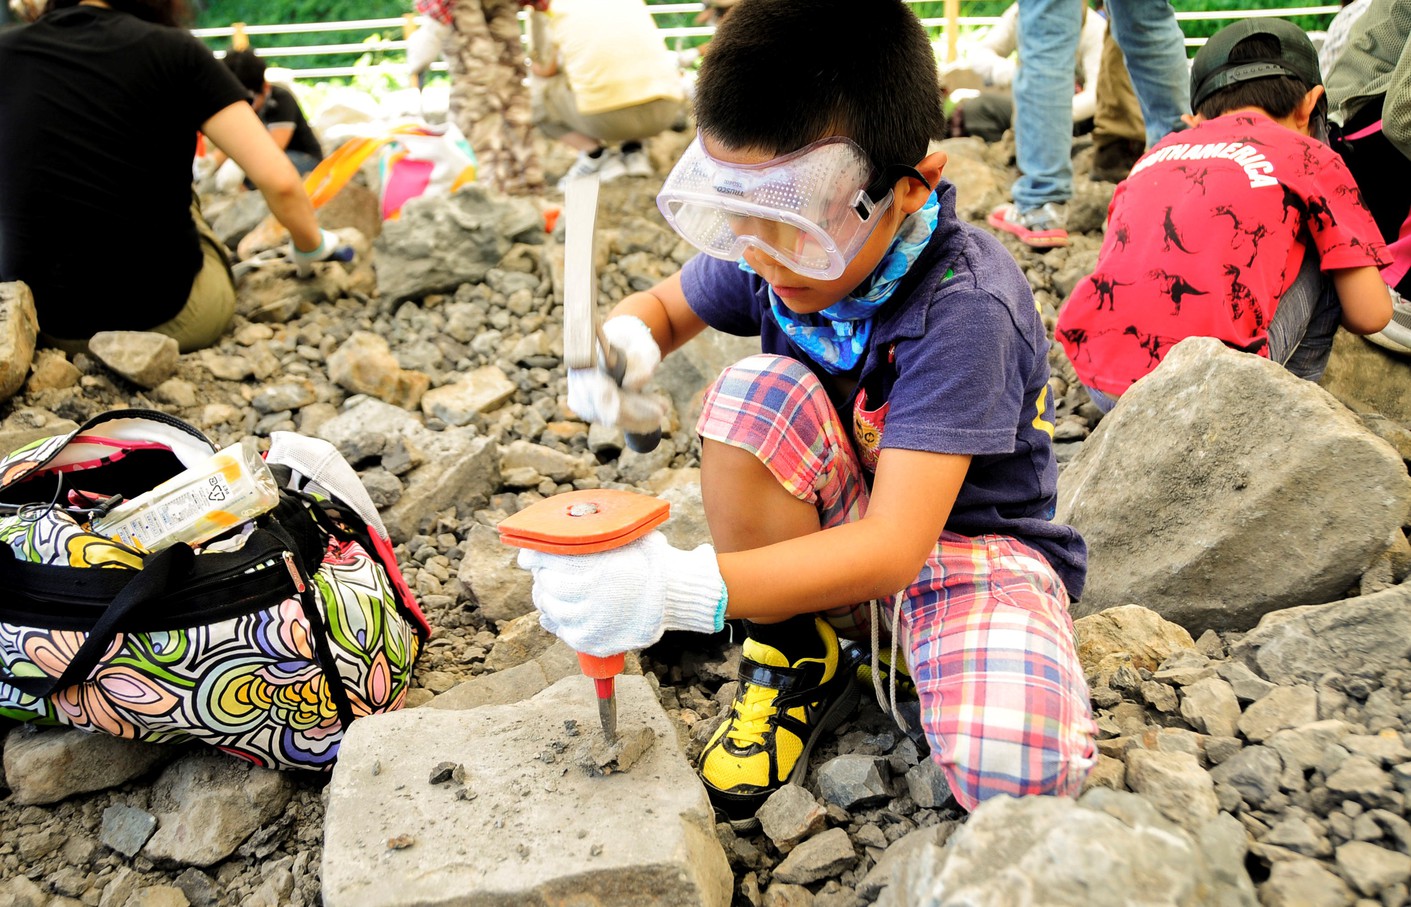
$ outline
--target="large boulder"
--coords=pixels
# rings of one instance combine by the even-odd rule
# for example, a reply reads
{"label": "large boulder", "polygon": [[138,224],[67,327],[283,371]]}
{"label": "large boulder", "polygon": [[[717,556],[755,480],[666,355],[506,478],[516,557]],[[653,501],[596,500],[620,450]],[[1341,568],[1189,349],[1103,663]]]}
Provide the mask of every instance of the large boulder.
{"label": "large boulder", "polygon": [[408,201],[399,220],[386,223],[376,242],[376,270],[381,296],[395,302],[455,290],[460,284],[482,280],[516,242],[542,241],[544,234],[542,217],[533,203],[526,199],[501,197],[488,192],[484,187],[471,185],[450,196],[425,196]]}
{"label": "large boulder", "polygon": [[1191,338],[1177,345],[1157,369],[1131,387],[1060,476],[1057,518],[1081,530],[1091,548],[1087,589],[1073,610],[1076,617],[1134,601],[1197,634],[1207,629],[1247,630],[1270,610],[1339,600],[1386,548],[1411,508],[1411,479],[1400,456],[1328,393],[1267,360],[1231,350],[1210,338]]}

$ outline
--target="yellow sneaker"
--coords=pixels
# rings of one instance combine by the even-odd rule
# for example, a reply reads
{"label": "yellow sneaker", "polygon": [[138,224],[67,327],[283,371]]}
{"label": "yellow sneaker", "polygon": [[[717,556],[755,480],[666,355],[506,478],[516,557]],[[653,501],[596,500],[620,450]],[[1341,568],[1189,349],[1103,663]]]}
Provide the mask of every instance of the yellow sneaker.
{"label": "yellow sneaker", "polygon": [[825,656],[793,660],[776,648],[747,638],[743,644],[738,689],[729,717],[706,744],[699,761],[699,772],[716,811],[739,830],[754,825],[754,814],[769,795],[790,781],[801,782],[806,773],[809,753],[822,733],[837,726],[857,703],[858,694],[854,682],[858,649],[840,650],[836,633],[825,621],[815,618],[815,627],[824,644]]}

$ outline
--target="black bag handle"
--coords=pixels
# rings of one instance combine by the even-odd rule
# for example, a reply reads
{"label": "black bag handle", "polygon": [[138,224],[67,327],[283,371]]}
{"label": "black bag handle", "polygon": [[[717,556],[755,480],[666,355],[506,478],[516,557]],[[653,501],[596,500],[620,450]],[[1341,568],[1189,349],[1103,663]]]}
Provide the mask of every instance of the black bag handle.
{"label": "black bag handle", "polygon": [[[56,678],[12,675],[7,669],[0,667],[0,681],[28,695],[43,698],[85,680],[96,666],[118,633],[124,629],[128,617],[149,603],[161,597],[177,582],[188,575],[194,565],[195,553],[189,545],[176,544],[147,558],[143,567],[115,597],[89,631],[87,637],[63,672]],[[0,560],[7,562],[15,557],[8,545],[0,545]]]}

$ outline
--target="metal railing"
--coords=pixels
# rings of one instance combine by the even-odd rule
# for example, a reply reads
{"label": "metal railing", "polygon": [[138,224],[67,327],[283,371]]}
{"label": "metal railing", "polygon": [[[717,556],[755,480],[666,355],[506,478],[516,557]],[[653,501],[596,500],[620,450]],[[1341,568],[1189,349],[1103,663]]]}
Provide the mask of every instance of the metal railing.
{"label": "metal railing", "polygon": [[[262,35],[307,34],[366,31],[373,34],[390,30],[401,36],[393,39],[348,43],[258,47],[255,52],[277,64],[278,58],[344,54],[384,55],[380,63],[394,65],[404,63],[408,39],[423,20],[412,14],[399,17],[315,23],[255,24],[235,23],[230,26],[192,29],[194,36],[207,41],[229,39],[232,47],[240,49],[250,46],[250,38]],[[961,0],[945,0],[945,16],[921,18],[922,24],[936,34],[936,44],[944,49],[946,59],[955,59],[957,40],[965,31],[994,24],[998,16],[961,16]],[[1339,4],[1261,9],[1176,12],[1177,21],[1235,20],[1245,18],[1303,16],[1333,16],[1340,8]],[[367,70],[356,65],[289,69],[287,73],[292,79],[313,80],[354,76]],[[664,26],[659,31],[668,48],[689,38],[709,37],[714,32],[713,26]],[[648,5],[654,16],[700,13],[705,7],[699,1]],[[1186,37],[1186,47],[1199,47],[1207,39],[1200,37]],[[432,64],[432,71],[445,71],[445,63]]]}

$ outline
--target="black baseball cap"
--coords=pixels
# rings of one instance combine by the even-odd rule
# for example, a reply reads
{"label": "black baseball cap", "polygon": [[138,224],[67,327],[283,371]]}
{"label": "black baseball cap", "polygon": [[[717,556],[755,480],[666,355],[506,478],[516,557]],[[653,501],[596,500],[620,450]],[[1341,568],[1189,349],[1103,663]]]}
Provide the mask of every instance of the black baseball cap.
{"label": "black baseball cap", "polygon": [[[1241,82],[1284,75],[1299,79],[1310,87],[1323,84],[1316,50],[1305,32],[1288,20],[1277,18],[1251,18],[1236,22],[1219,31],[1199,50],[1192,64],[1191,77],[1191,104],[1193,111],[1214,92]],[[1276,58],[1229,62],[1230,53],[1242,40],[1254,35],[1266,35],[1277,40],[1280,50]]]}

